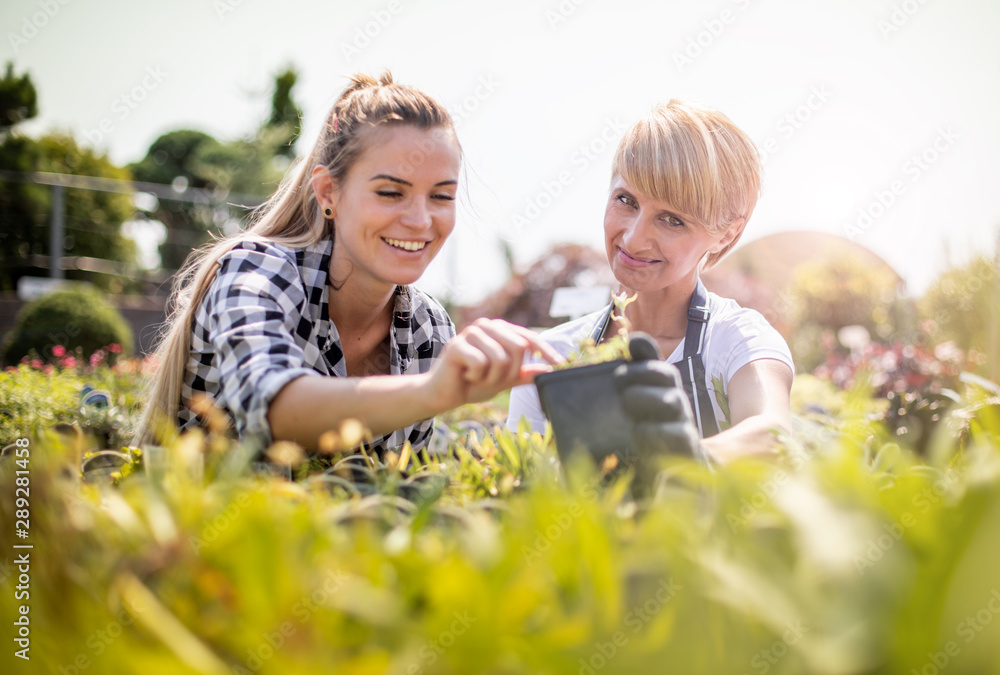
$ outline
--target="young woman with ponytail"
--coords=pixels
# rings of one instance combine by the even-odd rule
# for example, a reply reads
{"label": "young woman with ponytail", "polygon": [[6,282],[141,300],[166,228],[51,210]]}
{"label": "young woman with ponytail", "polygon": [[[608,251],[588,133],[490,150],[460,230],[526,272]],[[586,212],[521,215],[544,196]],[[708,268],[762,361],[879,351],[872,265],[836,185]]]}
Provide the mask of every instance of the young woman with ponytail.
{"label": "young woman with ponytail", "polygon": [[522,365],[524,354],[533,351],[552,364],[561,358],[530,330],[496,320],[480,320],[458,334],[443,307],[413,286],[453,230],[461,151],[450,116],[436,101],[416,89],[395,83],[388,72],[377,79],[358,74],[336,101],[309,156],[297,165],[244,231],[200,250],[182,271],[167,331],[157,351],[159,368],[152,383],[137,438],[139,444],[156,441],[156,430],[166,419],[187,430],[200,422],[189,406],[196,394],[206,394],[233,419],[238,435],[264,443],[286,439],[315,450],[320,436],[347,418],[358,419],[373,433],[376,452],[398,447],[407,441],[418,447],[430,438],[433,416],[464,403],[485,400],[514,385],[528,383],[548,365]]}

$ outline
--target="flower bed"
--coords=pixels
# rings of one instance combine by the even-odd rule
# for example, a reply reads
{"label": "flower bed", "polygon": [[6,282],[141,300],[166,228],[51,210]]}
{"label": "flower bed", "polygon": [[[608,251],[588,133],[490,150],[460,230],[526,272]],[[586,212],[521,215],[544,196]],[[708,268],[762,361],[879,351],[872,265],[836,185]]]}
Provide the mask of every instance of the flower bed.
{"label": "flower bed", "polygon": [[[946,432],[921,456],[878,421],[883,404],[859,380],[849,392],[807,375],[796,382],[797,439],[788,441],[783,460],[745,461],[714,471],[674,457],[665,464],[650,498],[631,497],[632,474],[584,464],[559,468],[550,438],[525,433],[459,434],[445,455],[393,453],[384,460],[335,454],[330,471],[288,479],[251,474],[249,453],[220,437],[189,434],[167,447],[132,456],[119,485],[80,483],[74,437],[48,430],[52,423],[73,419],[85,382],[108,391],[125,424],[141,384],[142,366],[133,361],[117,368],[57,365],[49,376],[27,363],[3,374],[0,389],[15,416],[4,430],[30,440],[31,668],[6,649],[0,658],[4,672],[155,673],[638,673],[650,672],[793,673],[929,672],[980,673],[1000,669],[996,532],[1000,526],[1000,404],[988,389],[971,384],[939,424]],[[14,466],[7,457],[2,474],[3,551],[14,546]],[[0,596],[3,617],[13,617],[23,602],[7,591]],[[475,414],[496,422],[498,410],[480,405]],[[0,566],[9,583],[17,568]]]}

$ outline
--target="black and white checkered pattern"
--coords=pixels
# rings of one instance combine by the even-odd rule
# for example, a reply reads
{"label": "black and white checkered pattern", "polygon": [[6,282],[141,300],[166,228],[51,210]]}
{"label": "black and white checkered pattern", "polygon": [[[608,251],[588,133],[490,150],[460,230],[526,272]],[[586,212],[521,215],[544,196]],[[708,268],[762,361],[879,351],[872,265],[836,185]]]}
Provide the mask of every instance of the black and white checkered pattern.
{"label": "black and white checkered pattern", "polygon": [[[327,239],[302,250],[277,244],[254,241],[241,242],[219,260],[221,266],[195,317],[178,421],[182,430],[199,425],[199,420],[184,404],[197,392],[206,392],[232,417],[240,438],[257,438],[267,445],[273,440],[266,415],[270,403],[284,385],[299,376],[348,376],[338,333],[328,314],[328,273],[334,241]],[[390,374],[426,373],[456,330],[447,313],[433,298],[412,287],[397,288],[390,346]],[[374,449],[378,452],[401,447],[408,439],[416,448],[428,442],[433,428],[432,420],[424,420],[375,440]]]}

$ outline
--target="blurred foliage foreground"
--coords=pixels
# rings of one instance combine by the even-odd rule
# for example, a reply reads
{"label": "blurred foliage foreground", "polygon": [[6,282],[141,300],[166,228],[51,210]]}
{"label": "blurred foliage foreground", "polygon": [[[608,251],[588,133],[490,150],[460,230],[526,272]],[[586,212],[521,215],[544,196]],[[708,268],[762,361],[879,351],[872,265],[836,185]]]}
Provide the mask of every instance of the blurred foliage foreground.
{"label": "blurred foliage foreground", "polygon": [[[250,471],[251,452],[215,434],[190,433],[161,448],[136,449],[112,481],[81,481],[78,458],[93,446],[40,415],[30,424],[28,462],[5,456],[0,474],[0,609],[3,619],[0,671],[7,673],[652,673],[1000,673],[1000,398],[990,382],[968,379],[959,400],[943,414],[925,454],[917,455],[881,426],[880,406],[863,377],[847,393],[811,376],[798,377],[796,431],[780,460],[742,462],[713,470],[682,459],[666,459],[655,480],[622,467],[560,466],[551,439],[534,434],[477,434],[455,420],[446,452],[335,456],[324,472],[300,464],[296,481]],[[29,539],[15,539],[15,471],[29,466]],[[19,606],[30,606],[30,662],[15,657]],[[13,545],[30,541],[29,598],[15,599],[15,587],[24,582]],[[136,392],[97,381],[120,403]],[[287,447],[271,459],[294,461]],[[70,394],[53,385],[52,400]]]}

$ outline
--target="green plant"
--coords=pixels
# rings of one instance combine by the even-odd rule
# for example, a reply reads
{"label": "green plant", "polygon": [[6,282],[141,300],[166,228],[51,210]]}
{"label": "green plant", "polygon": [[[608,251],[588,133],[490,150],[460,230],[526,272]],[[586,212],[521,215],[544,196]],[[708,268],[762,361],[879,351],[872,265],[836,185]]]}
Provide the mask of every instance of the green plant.
{"label": "green plant", "polygon": [[[680,458],[665,458],[653,494],[637,500],[630,490],[631,473],[583,464],[560,467],[552,437],[492,427],[504,407],[495,403],[469,407],[449,420],[459,432],[467,414],[476,415],[487,429],[463,435],[439,455],[407,447],[383,457],[336,453],[325,472],[300,463],[294,481],[252,473],[254,450],[215,434],[189,433],[160,447],[126,448],[129,460],[107,485],[80,484],[76,440],[49,430],[52,420],[70,418],[84,382],[106,390],[123,410],[135,402],[141,381],[137,365],[36,369],[26,363],[0,374],[0,401],[17,400],[15,436],[29,439],[32,660],[41,672],[280,673],[634,673],[659,672],[667,662],[676,672],[854,674],[944,671],[956,674],[1000,673],[997,576],[1000,518],[1000,387],[974,376],[964,376],[961,401],[938,425],[932,451],[922,456],[878,423],[887,401],[872,397],[872,375],[860,370],[847,392],[822,379],[800,375],[792,394],[798,425],[783,460],[746,460],[710,469]],[[0,549],[13,550],[16,503],[0,498]],[[0,494],[14,495],[16,465],[0,459]],[[22,672],[23,664],[8,649],[0,654],[3,672]],[[277,443],[268,455],[295,464],[302,457]],[[0,593],[0,614],[16,617],[19,601]]]}
{"label": "green plant", "polygon": [[[140,374],[133,372],[122,372],[121,366],[109,367],[105,365],[92,367],[77,366],[69,368],[36,363],[23,363],[0,372],[0,443],[8,444],[18,437],[39,433],[56,425],[72,425],[79,433],[86,446],[92,449],[118,448],[129,441],[133,419],[130,413],[138,404],[144,381]],[[81,407],[81,395],[87,385],[108,392],[112,404],[106,408]]]}
{"label": "green plant", "polygon": [[[131,328],[119,312],[101,294],[83,287],[76,287],[57,291],[24,306],[18,315],[16,325],[8,337],[4,349],[4,359],[7,364],[15,364],[33,352],[43,359],[63,356],[65,352],[80,348],[84,359],[89,359],[94,353],[111,345],[118,345],[120,355],[131,355],[134,342]],[[112,353],[108,357],[113,361],[119,354]]]}
{"label": "green plant", "polygon": [[630,359],[628,342],[631,325],[625,314],[625,308],[634,301],[638,295],[628,296],[623,292],[613,298],[614,306],[614,318],[619,326],[618,332],[612,336],[606,336],[600,344],[595,344],[594,340],[589,337],[584,340],[576,350],[571,353],[563,364],[557,365],[556,369],[571,368],[620,359]]}
{"label": "green plant", "polygon": [[[677,457],[663,464],[655,496],[637,501],[630,496],[628,472],[612,478],[584,464],[558,468],[551,437],[502,430],[454,444],[447,455],[432,456],[406,448],[383,458],[341,456],[330,471],[291,481],[249,474],[250,454],[236,444],[191,433],[158,450],[166,470],[157,478],[142,469],[153,448],[136,453],[114,486],[79,485],[66,477],[67,440],[45,431],[31,437],[32,657],[53,673],[83,657],[91,672],[199,673],[313,672],[378,673],[654,672],[667,662],[679,672],[768,672],[835,674],[909,672],[948,658],[948,673],[998,673],[995,564],[1000,523],[1000,427],[995,394],[988,383],[970,388],[961,411],[947,421],[964,430],[962,446],[946,437],[932,459],[922,460],[871,422],[864,386],[818,396],[839,422],[808,441],[812,451],[778,463],[748,460],[710,470]],[[797,401],[829,385],[814,379],[804,382]],[[0,594],[0,612],[14,617],[13,593]],[[0,470],[0,490],[13,495],[13,472]],[[336,470],[360,466],[363,480],[345,480]],[[14,523],[13,500],[0,500],[4,522]],[[15,544],[10,526],[0,531],[0,547]],[[8,649],[0,657],[8,670],[18,665]]]}

